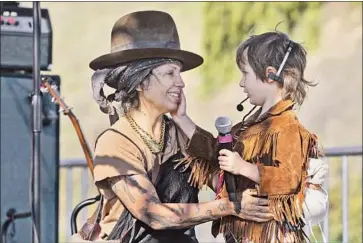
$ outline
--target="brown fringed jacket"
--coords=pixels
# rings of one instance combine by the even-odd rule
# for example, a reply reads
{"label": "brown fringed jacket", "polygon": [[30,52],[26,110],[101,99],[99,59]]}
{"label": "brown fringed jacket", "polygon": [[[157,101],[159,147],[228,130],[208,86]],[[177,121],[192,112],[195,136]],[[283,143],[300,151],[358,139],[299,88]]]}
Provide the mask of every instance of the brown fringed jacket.
{"label": "brown fringed jacket", "polygon": [[[239,123],[233,127],[232,132],[234,136],[234,151],[238,152],[244,160],[257,165],[261,179],[259,185],[244,176],[236,176],[236,182],[239,201],[242,196],[242,192],[249,188],[256,188],[259,196],[268,198],[270,210],[275,219],[265,223],[259,223],[245,220],[232,216],[224,217],[213,223],[212,233],[215,237],[219,232],[228,235],[231,231],[238,242],[247,240],[256,243],[272,242],[277,239],[281,242],[304,242],[305,238],[302,228],[304,224],[302,220],[303,213],[302,208],[304,197],[305,180],[307,173],[309,158],[317,157],[317,139],[315,135],[308,132],[299,122],[293,110],[293,104],[291,100],[282,100],[272,107],[256,121],[262,109],[252,115],[243,125]],[[181,163],[188,164],[193,169],[189,182],[196,187],[202,187],[210,177],[215,176],[220,172],[217,157],[217,141],[211,134],[198,127],[190,141],[188,151],[190,156]],[[224,186],[218,197],[229,197]]]}

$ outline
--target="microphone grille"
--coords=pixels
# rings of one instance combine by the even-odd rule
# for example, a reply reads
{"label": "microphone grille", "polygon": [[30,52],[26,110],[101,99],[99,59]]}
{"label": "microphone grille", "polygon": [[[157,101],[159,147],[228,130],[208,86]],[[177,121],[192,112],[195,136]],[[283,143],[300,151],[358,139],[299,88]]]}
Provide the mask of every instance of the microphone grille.
{"label": "microphone grille", "polygon": [[215,126],[217,130],[220,134],[226,134],[230,132],[232,127],[232,122],[228,117],[224,117],[220,116],[222,117],[218,117],[215,122]]}

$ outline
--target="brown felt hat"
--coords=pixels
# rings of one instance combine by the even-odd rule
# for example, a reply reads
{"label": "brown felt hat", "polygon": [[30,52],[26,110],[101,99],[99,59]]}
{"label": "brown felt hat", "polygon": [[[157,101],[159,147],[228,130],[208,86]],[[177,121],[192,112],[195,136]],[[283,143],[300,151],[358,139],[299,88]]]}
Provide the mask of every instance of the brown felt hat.
{"label": "brown felt hat", "polygon": [[158,11],[140,11],[131,13],[120,18],[113,26],[111,34],[111,52],[101,56],[91,61],[89,66],[94,70],[113,67],[122,64],[132,61],[149,58],[157,58],[159,57],[177,59],[183,63],[183,67],[182,71],[186,71],[195,68],[203,63],[203,58],[197,54],[180,49],[180,42],[176,26],[174,21],[170,15],[164,12]]}

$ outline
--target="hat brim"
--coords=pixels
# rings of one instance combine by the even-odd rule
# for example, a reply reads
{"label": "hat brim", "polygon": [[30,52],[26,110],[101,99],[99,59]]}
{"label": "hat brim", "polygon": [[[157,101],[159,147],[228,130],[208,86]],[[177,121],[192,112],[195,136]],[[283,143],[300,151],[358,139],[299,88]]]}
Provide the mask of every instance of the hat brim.
{"label": "hat brim", "polygon": [[144,49],[133,49],[116,52],[103,55],[91,61],[89,65],[91,69],[95,70],[113,67],[132,61],[143,59],[152,58],[169,58],[176,59],[182,62],[183,66],[182,71],[185,71],[193,69],[199,66],[203,63],[203,58],[200,56],[194,53],[182,50],[178,50],[161,48],[146,48]]}

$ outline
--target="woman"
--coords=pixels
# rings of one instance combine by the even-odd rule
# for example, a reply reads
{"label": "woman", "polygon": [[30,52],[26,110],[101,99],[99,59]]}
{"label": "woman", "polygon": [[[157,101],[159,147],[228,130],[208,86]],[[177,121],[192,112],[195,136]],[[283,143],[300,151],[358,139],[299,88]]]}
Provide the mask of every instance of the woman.
{"label": "woman", "polygon": [[[229,215],[262,222],[271,219],[271,215],[268,211],[266,200],[258,200],[247,194],[241,202],[233,203],[225,199],[202,203],[198,203],[198,188],[190,186],[188,182],[191,172],[190,168],[176,165],[188,155],[187,138],[165,114],[176,111],[181,98],[184,85],[180,72],[192,69],[202,64],[203,60],[200,56],[180,49],[179,39],[174,21],[167,13],[156,11],[143,11],[129,14],[120,18],[113,27],[111,37],[111,53],[97,58],[90,63],[90,67],[96,71],[92,78],[94,96],[102,111],[110,114],[112,126],[101,134],[96,141],[94,165],[95,185],[99,187],[104,199],[99,206],[99,217],[96,213],[78,234],[85,240],[115,240],[119,242],[197,242],[193,226]],[[102,87],[104,83],[116,89],[115,93],[105,98]],[[118,115],[111,101],[121,102],[122,116]],[[212,170],[218,171],[218,163],[207,165]],[[91,227],[95,218],[100,227]],[[216,188],[210,183],[210,188]]]}

